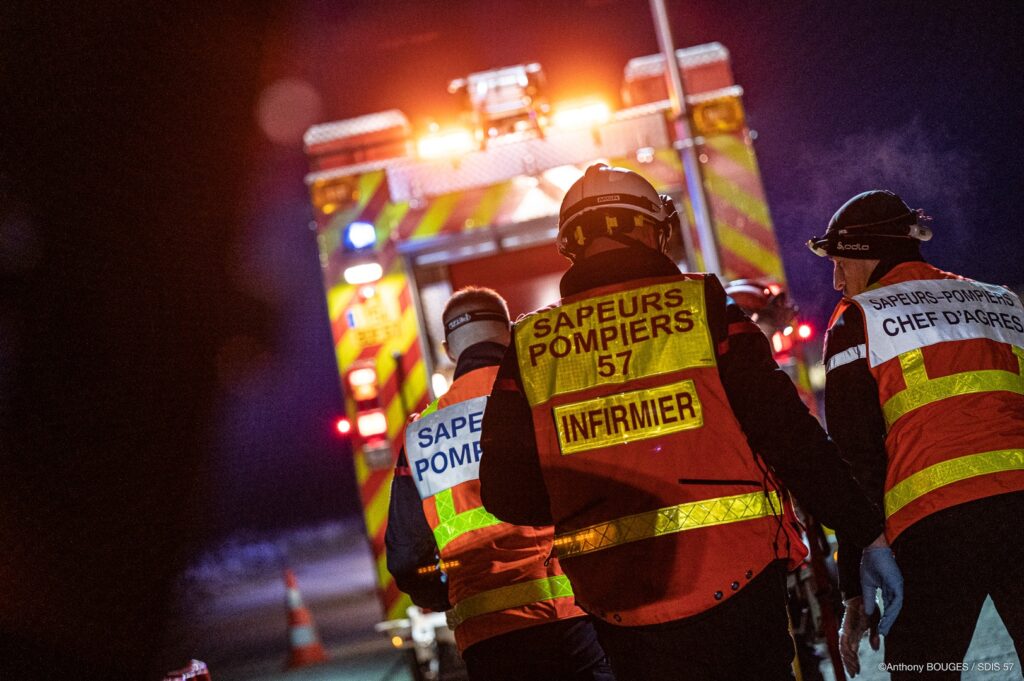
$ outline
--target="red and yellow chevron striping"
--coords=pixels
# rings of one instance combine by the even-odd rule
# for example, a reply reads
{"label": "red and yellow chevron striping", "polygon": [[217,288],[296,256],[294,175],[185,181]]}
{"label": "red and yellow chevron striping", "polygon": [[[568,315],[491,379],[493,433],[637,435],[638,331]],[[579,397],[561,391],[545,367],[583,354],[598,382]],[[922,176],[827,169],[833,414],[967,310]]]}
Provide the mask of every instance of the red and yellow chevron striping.
{"label": "red and yellow chevron striping", "polygon": [[[386,414],[389,440],[394,440],[411,411],[423,409],[427,402],[427,382],[426,367],[420,348],[415,307],[409,282],[401,261],[391,253],[390,261],[385,263],[387,274],[375,285],[373,296],[368,298],[354,286],[338,283],[328,288],[327,300],[339,371],[341,375],[356,361],[371,361],[377,370],[379,401]],[[376,564],[379,591],[385,616],[389,618],[402,617],[410,602],[397,588],[386,569],[384,540],[392,475],[392,468],[375,469],[370,466],[361,447],[354,454],[356,477],[360,493],[367,533]],[[390,222],[397,224],[404,213],[403,204],[391,204],[377,199],[383,188],[367,181],[366,187],[377,192],[366,199],[365,209],[359,217],[380,225]],[[369,332],[365,323],[368,318],[386,327],[384,332]],[[379,210],[376,215],[369,215],[370,207]],[[354,411],[354,404],[348,404],[350,416]],[[397,371],[399,361],[403,372]],[[399,374],[405,378],[400,385]]]}
{"label": "red and yellow chevron striping", "polygon": [[699,155],[702,165],[703,182],[716,235],[725,279],[754,278],[785,282],[785,275],[753,150],[746,129],[734,132],[707,137],[699,148]]}

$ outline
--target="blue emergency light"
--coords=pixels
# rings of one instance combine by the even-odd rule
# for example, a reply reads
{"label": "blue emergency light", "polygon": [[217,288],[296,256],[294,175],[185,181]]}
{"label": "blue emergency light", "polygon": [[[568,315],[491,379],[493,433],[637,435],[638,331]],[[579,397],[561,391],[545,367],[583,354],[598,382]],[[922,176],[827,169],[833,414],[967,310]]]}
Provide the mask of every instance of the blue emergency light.
{"label": "blue emergency light", "polygon": [[376,242],[376,233],[374,225],[366,222],[352,222],[344,229],[343,241],[346,249],[355,251],[360,250],[374,246]]}

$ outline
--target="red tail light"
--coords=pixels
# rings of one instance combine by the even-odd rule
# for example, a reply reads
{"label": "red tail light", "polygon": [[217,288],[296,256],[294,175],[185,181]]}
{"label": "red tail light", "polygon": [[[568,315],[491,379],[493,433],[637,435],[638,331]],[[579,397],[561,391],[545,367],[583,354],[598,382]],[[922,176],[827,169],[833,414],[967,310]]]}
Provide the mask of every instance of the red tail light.
{"label": "red tail light", "polygon": [[335,428],[338,433],[342,435],[348,435],[352,429],[352,425],[348,418],[341,417],[337,419],[335,424]]}

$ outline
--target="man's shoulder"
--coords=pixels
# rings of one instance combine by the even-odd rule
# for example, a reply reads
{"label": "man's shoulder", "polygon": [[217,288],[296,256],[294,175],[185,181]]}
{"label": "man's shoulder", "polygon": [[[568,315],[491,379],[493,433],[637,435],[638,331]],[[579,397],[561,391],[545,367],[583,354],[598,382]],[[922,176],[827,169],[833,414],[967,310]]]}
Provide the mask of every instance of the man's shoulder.
{"label": "man's shoulder", "polygon": [[846,304],[844,309],[838,310],[831,325],[825,334],[823,359],[826,363],[835,355],[865,343],[864,323],[862,315],[858,307],[853,304]]}

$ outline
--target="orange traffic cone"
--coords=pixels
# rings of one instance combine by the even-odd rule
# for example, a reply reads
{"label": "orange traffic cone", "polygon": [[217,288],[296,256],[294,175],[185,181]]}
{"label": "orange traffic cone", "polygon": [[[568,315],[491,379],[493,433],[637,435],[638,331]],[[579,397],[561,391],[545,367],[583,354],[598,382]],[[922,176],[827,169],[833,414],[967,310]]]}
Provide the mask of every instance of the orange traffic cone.
{"label": "orange traffic cone", "polygon": [[328,659],[324,648],[318,637],[312,617],[308,609],[304,605],[298,589],[295,576],[291,569],[286,569],[284,574],[287,592],[287,602],[289,613],[289,630],[290,652],[289,658],[286,668],[290,669],[324,662]]}

